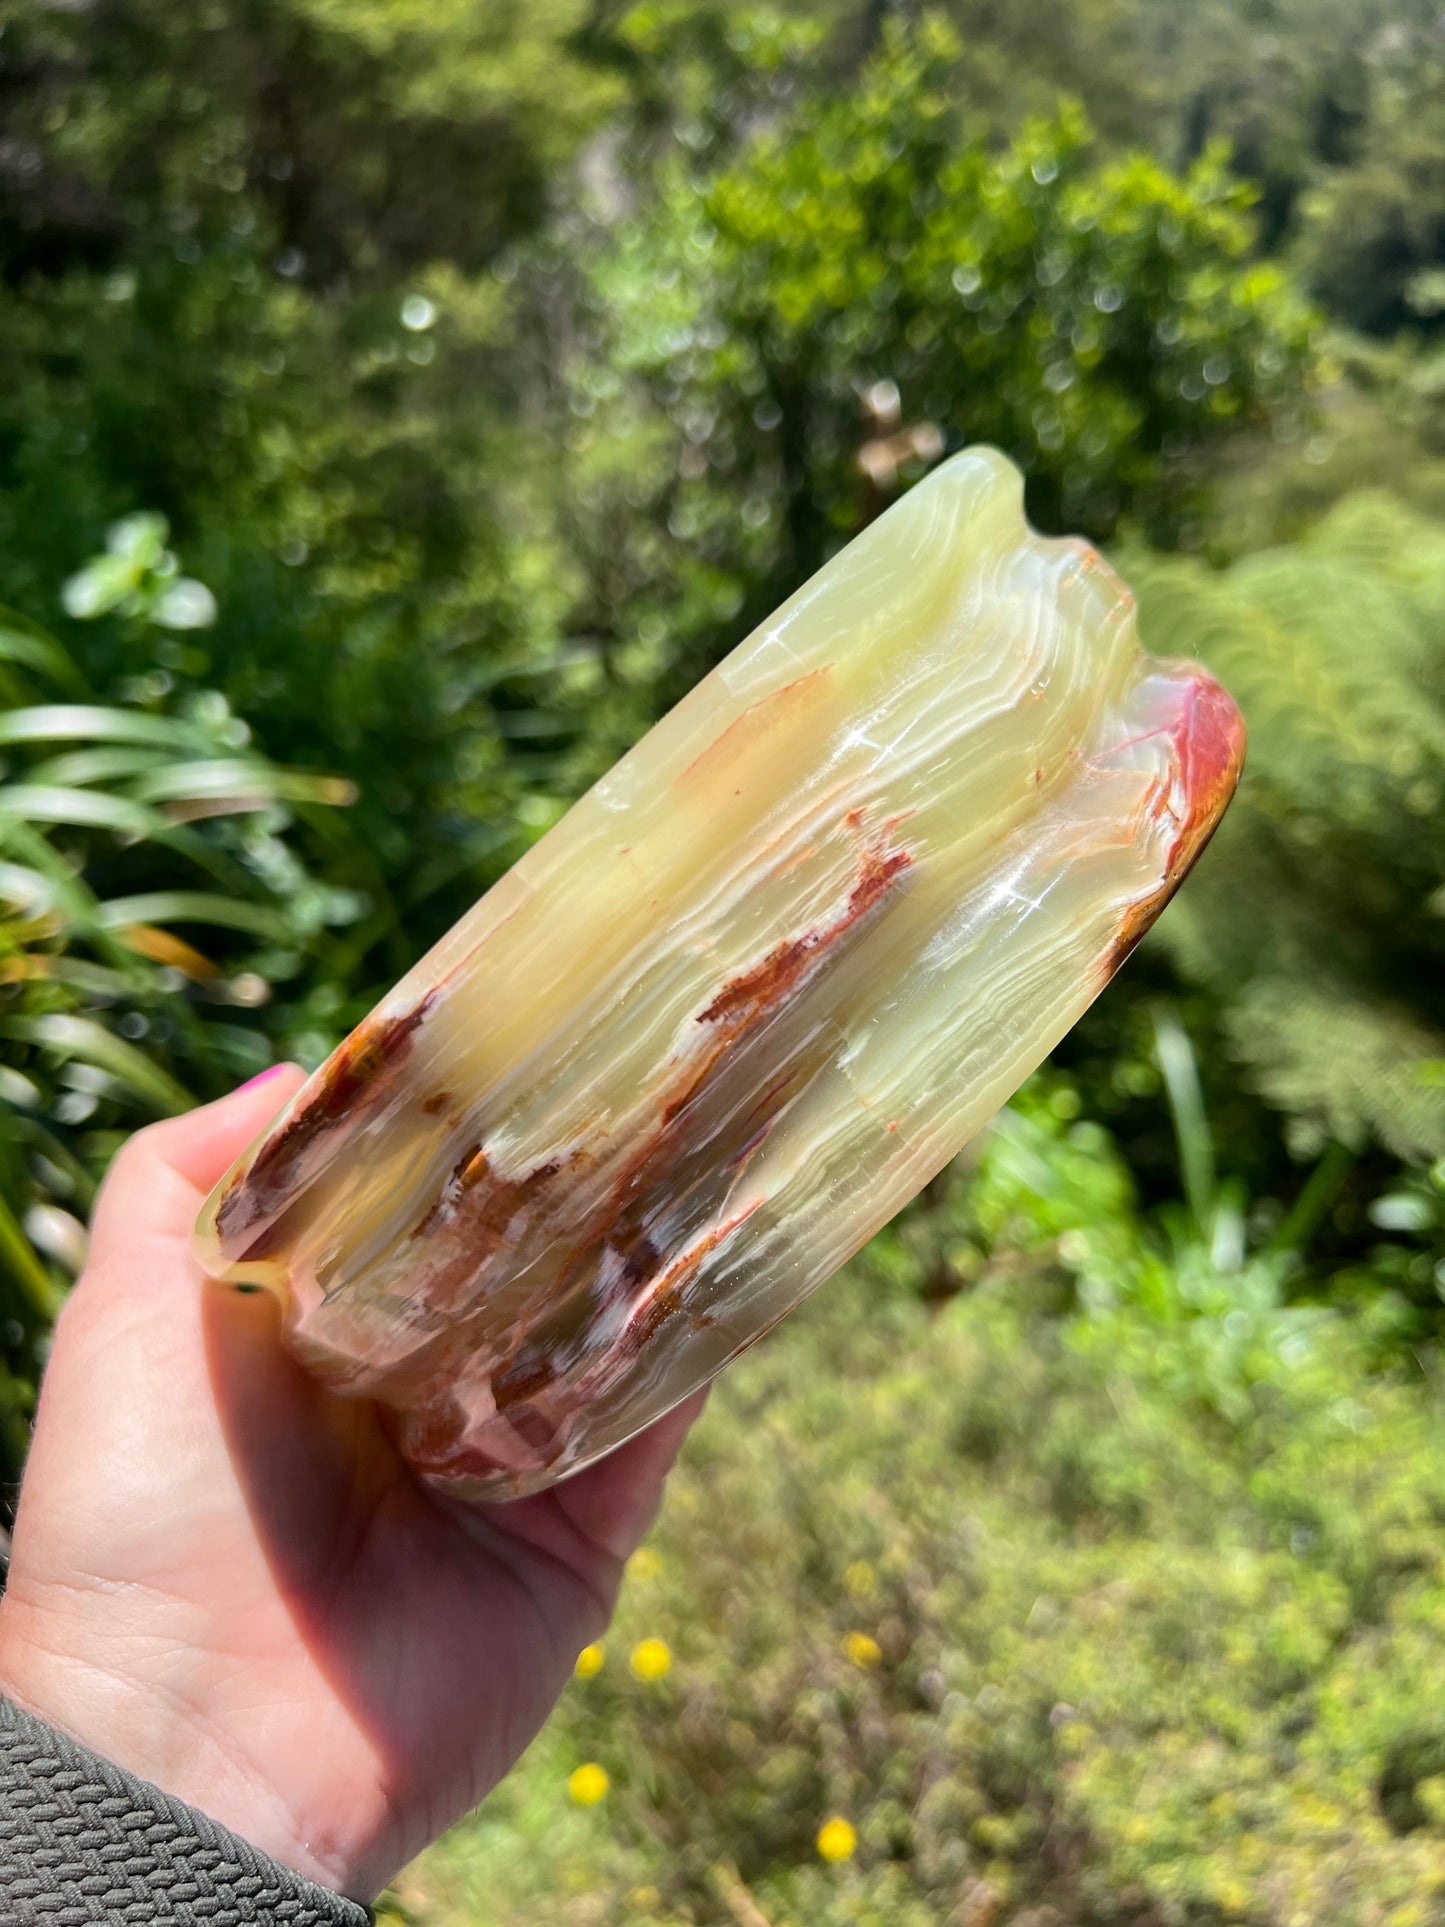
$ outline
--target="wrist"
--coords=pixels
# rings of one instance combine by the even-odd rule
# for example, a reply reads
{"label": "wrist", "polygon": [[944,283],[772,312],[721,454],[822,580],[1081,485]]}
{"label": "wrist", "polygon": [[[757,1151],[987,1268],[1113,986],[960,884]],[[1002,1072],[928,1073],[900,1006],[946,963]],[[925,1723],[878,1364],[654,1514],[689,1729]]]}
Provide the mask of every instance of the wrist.
{"label": "wrist", "polygon": [[[335,1844],[308,1839],[281,1793],[232,1741],[215,1714],[193,1703],[187,1683],[168,1678],[164,1654],[148,1654],[135,1668],[118,1666],[114,1656],[82,1659],[32,1635],[26,1610],[10,1597],[0,1600],[0,1694],[128,1773],[207,1815],[288,1869],[338,1893],[348,1892],[345,1864]],[[89,1642],[87,1648],[102,1651],[101,1642]]]}

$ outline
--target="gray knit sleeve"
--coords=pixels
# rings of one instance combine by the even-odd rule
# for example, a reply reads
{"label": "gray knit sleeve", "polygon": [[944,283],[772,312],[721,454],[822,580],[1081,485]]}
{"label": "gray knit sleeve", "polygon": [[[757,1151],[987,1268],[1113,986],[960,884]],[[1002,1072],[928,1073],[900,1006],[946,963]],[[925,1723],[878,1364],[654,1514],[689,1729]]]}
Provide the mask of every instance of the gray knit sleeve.
{"label": "gray knit sleeve", "polygon": [[0,1697],[0,1922],[9,1927],[36,1922],[72,1927],[110,1927],[110,1923],[208,1923],[212,1927],[366,1927],[369,1911],[289,1871],[197,1810],[132,1776]]}

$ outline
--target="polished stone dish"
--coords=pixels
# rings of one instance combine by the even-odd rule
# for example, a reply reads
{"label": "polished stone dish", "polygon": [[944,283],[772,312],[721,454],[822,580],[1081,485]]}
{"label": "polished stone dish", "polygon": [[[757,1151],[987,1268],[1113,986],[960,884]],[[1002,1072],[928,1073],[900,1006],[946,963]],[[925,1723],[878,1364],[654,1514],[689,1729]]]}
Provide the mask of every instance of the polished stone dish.
{"label": "polished stone dish", "polygon": [[835,1270],[961,1148],[1086,1008],[1169,898],[1226,808],[1242,763],[1243,729],[1230,698],[1201,670],[1140,655],[1128,590],[1086,544],[1038,538],[1023,521],[1020,476],[1000,454],[974,449],[940,467],[846,548],[686,698],[433,949],[321,1068],[208,1201],[197,1236],[203,1262],[217,1277],[276,1291],[296,1353],[330,1384],[390,1407],[401,1448],[420,1471],[482,1497],[539,1490],[624,1441],[747,1347]]}

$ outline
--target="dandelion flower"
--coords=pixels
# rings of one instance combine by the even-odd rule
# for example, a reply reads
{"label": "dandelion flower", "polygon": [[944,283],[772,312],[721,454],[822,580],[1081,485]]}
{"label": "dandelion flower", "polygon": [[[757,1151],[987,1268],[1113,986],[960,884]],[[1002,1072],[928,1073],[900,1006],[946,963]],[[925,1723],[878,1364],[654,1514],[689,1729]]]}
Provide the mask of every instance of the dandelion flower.
{"label": "dandelion flower", "polygon": [[593,1806],[602,1800],[608,1792],[610,1783],[608,1774],[600,1764],[590,1762],[579,1766],[570,1775],[568,1781],[568,1791],[572,1801],[581,1806]]}
{"label": "dandelion flower", "polygon": [[672,1659],[670,1648],[663,1640],[656,1638],[646,1638],[632,1648],[629,1664],[634,1676],[643,1681],[652,1682],[662,1679],[671,1669]]}
{"label": "dandelion flower", "polygon": [[581,1679],[589,1679],[599,1672],[604,1662],[604,1646],[599,1642],[593,1642],[582,1649],[577,1657],[574,1667],[575,1676]]}
{"label": "dandelion flower", "polygon": [[842,1641],[843,1649],[848,1659],[860,1669],[869,1670],[875,1668],[880,1664],[882,1655],[880,1646],[874,1638],[863,1632],[849,1632]]}
{"label": "dandelion flower", "polygon": [[829,1819],[819,1830],[815,1842],[818,1853],[825,1860],[832,1863],[841,1862],[851,1858],[856,1848],[857,1840],[855,1829],[846,1819],[836,1816]]}

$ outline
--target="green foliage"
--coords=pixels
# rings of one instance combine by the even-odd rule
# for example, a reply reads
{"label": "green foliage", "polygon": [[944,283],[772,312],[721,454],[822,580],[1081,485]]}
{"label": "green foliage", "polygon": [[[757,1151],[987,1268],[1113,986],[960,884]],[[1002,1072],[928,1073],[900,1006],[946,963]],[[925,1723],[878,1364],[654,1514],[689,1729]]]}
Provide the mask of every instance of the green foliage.
{"label": "green foliage", "polygon": [[623,12],[605,38],[611,57],[628,75],[627,140],[619,143],[615,162],[647,193],[651,172],[667,154],[680,146],[699,164],[713,163],[739,147],[740,130],[761,118],[774,116],[815,85],[819,72],[848,66],[847,56],[829,44],[827,13],[848,11],[807,5],[783,12],[766,6],[721,9],[703,0],[645,0]]}
{"label": "green foliage", "polygon": [[[1445,1571],[1440,1558],[1442,1451],[1434,1360],[1398,1379],[1373,1367],[1369,1331],[1338,1318],[1257,1312],[1223,1273],[1208,1296],[1172,1315],[1067,1304],[1080,1213],[1116,1259],[1145,1248],[1111,1147],[1043,1085],[948,1207],[955,1241],[989,1252],[979,1285],[931,1316],[917,1300],[929,1264],[909,1257],[915,1212],[721,1384],[686,1457],[652,1547],[634,1568],[596,1675],[580,1681],[517,1776],[399,1883],[398,1904],[415,1927],[529,1921],[706,1923],[760,1917],[780,1926],[973,1920],[1009,1927],[1205,1927],[1428,1922],[1445,1888],[1442,1740],[1429,1683],[1445,1657]],[[604,1766],[612,1787],[596,1808],[570,1804],[566,1776],[584,1760]],[[662,1638],[674,1655],[664,1680],[637,1680],[627,1656],[641,1638]],[[829,1867],[814,1838],[831,1814],[855,1826],[857,1854]],[[1241,1397],[1227,1414],[1209,1393],[1222,1355]],[[1037,1153],[1054,1175],[1040,1197]]]}
{"label": "green foliage", "polygon": [[1170,158],[1185,163],[1215,139],[1228,141],[1239,175],[1260,185],[1262,235],[1270,251],[1292,254],[1331,313],[1351,325],[1384,335],[1418,322],[1439,326],[1428,294],[1429,278],[1445,261],[1439,202],[1445,45],[1434,0],[1209,0],[1184,8],[1169,0],[1135,0],[1125,37],[1134,58],[1134,132]]}
{"label": "green foliage", "polygon": [[824,97],[851,84],[885,36],[926,11],[949,26],[965,57],[953,65],[948,85],[971,133],[1004,139],[1026,118],[1053,114],[1062,95],[1081,98],[1093,122],[1123,140],[1139,136],[1134,0],[1072,0],[1064,7],[1047,0],[1019,0],[1003,11],[990,0],[936,0],[931,9],[901,6],[892,0],[787,0],[779,7],[718,8],[702,0],[647,0],[620,15],[610,38],[628,69],[629,90],[644,130],[672,129],[692,155],[715,159],[739,147],[741,134],[799,97]]}
{"label": "green foliage", "polygon": [[[0,654],[0,1477],[19,1465],[36,1369],[97,1179],[123,1132],[289,1053],[311,1062],[689,681],[948,445],[987,437],[1023,462],[1040,523],[1128,534],[1148,641],[1209,660],[1244,700],[1254,739],[1246,788],[1208,861],[1071,1053],[1074,1076],[1039,1080],[817,1303],[722,1385],[605,1657],[515,1780],[415,1873],[399,1906],[419,1921],[1218,1927],[1227,1921],[1417,1927],[1445,1906],[1445,1729],[1431,1711],[1445,1621],[1437,1364],[1428,1340],[1445,1286],[1445,1056],[1439,1015],[1445,495],[1439,28],[1434,0],[955,0],[939,10],[840,0],[761,8],[340,0],[70,8],[0,2],[0,601]],[[1318,344],[1285,255],[1344,320],[1399,340]],[[600,1806],[569,1804],[567,1773],[592,1758],[612,1776]],[[665,1678],[634,1679],[625,1652],[649,1635],[674,1649]],[[831,1814],[857,1828],[857,1854],[826,1865],[815,1837]],[[1145,535],[1231,564],[1222,571],[1145,551]],[[1374,494],[1332,505],[1358,479],[1397,483],[1413,507]]]}
{"label": "green foliage", "polygon": [[[31,1382],[63,1284],[84,1257],[83,1218],[109,1156],[130,1128],[222,1092],[271,1061],[273,1029],[287,1047],[315,1058],[330,1045],[340,991],[353,966],[349,931],[368,908],[357,892],[325,881],[307,862],[338,869],[329,809],[354,797],[348,783],[279,766],[255,748],[250,731],[215,690],[174,698],[163,672],[139,680],[123,703],[94,702],[76,665],[45,632],[0,612],[0,1098],[0,1463],[11,1478],[23,1455],[24,1432],[11,1423]],[[112,530],[108,549],[71,580],[67,599],[76,615],[122,610],[140,640],[159,626],[189,630],[215,609],[203,584],[179,575],[162,517],[138,514]]]}
{"label": "green foliage", "polygon": [[1424,515],[1438,518],[1445,510],[1445,362],[1409,336],[1384,344],[1330,330],[1325,336],[1319,405],[1312,423],[1280,425],[1271,435],[1244,433],[1222,448],[1211,466],[1211,500],[1201,547],[1217,563],[1294,541],[1311,530],[1344,496],[1363,489],[1387,490]]}
{"label": "green foliage", "polygon": [[[1216,142],[1229,147],[1233,177],[1255,185],[1265,250],[1294,258],[1329,311],[1347,324],[1384,336],[1409,326],[1438,330],[1441,311],[1435,280],[1445,266],[1440,186],[1445,45],[1434,0],[1201,0],[1187,8],[1172,0],[1071,0],[1063,6],[1023,0],[1003,10],[985,0],[950,0],[937,11],[954,26],[967,56],[949,80],[949,99],[964,112],[970,132],[997,144],[1029,117],[1053,113],[1060,94],[1077,95],[1114,150],[1144,145],[1167,165],[1186,169]],[[721,111],[708,109],[706,74],[734,77],[738,52],[716,10],[674,4],[636,9],[649,64],[661,62],[685,127],[708,130],[712,147],[725,148],[741,102],[723,85]],[[789,11],[789,24],[815,29],[823,44],[811,63],[813,88],[829,95],[888,26],[914,9],[815,2]],[[809,92],[807,72],[795,70],[793,86]]]}
{"label": "green foliage", "polygon": [[175,555],[165,546],[170,531],[164,516],[140,512],[112,526],[105,551],[65,582],[61,598],[67,614],[78,620],[90,620],[113,613],[142,619],[163,629],[191,630],[208,627],[216,620],[216,603],[208,588],[199,581],[179,575]]}
{"label": "green foliage", "polygon": [[[1181,512],[1199,448],[1297,397],[1306,320],[1268,270],[1243,270],[1244,198],[1212,163],[1182,184],[1140,160],[1110,169],[1071,112],[995,155],[958,113],[976,72],[933,18],[906,32],[892,21],[861,71],[872,30],[848,7],[727,15],[682,4],[592,15],[561,3],[520,14],[271,0],[260,9],[128,9],[97,24],[15,6],[0,44],[0,121],[16,166],[0,180],[0,342],[12,373],[0,398],[0,598],[41,615],[81,555],[140,498],[160,505],[226,612],[224,648],[197,634],[158,653],[123,622],[95,622],[65,639],[100,693],[158,669],[182,692],[217,688],[285,761],[336,768],[358,784],[357,828],[374,915],[358,982],[380,988],[644,728],[652,712],[919,467],[938,437],[992,435],[1031,462],[1039,513],[1104,527],[1122,505],[1168,520]],[[853,233],[833,288],[827,232]]]}
{"label": "green foliage", "polygon": [[565,624],[574,581],[530,515],[526,467],[545,464],[545,438],[514,432],[508,391],[524,358],[510,282],[487,265],[545,216],[545,184],[616,97],[617,82],[573,48],[585,9],[340,9],[279,2],[256,9],[125,9],[100,21],[11,7],[0,47],[5,165],[0,166],[0,341],[9,374],[0,403],[0,597],[43,618],[75,564],[138,499],[158,504],[227,614],[220,645],[201,635],[163,642],[125,622],[98,621],[64,636],[94,690],[106,695],[156,670],[181,693],[217,689],[285,761],[337,768],[359,785],[357,859],[365,851],[375,953],[355,966],[361,984],[380,988],[542,830],[606,759],[585,749],[603,671]]}
{"label": "green foliage", "polygon": [[854,85],[770,130],[703,182],[681,167],[648,217],[622,223],[596,258],[593,336],[574,374],[584,415],[602,403],[591,439],[636,437],[621,504],[605,477],[591,483],[590,507],[616,548],[619,523],[648,555],[665,525],[681,554],[672,566],[693,584],[702,624],[735,607],[750,611],[804,576],[948,444],[987,439],[1019,458],[1029,476],[1031,509],[1043,526],[1108,531],[1126,510],[1167,535],[1186,512],[1199,451],[1242,424],[1297,405],[1309,354],[1310,316],[1272,267],[1249,267],[1248,198],[1212,155],[1181,180],[1142,156],[1102,162],[1076,109],[1027,126],[1002,153],[966,133],[955,111],[961,50],[937,15],[908,32],[891,29]]}
{"label": "green foliage", "polygon": [[1436,830],[1445,781],[1445,550],[1433,524],[1384,495],[1363,494],[1344,501],[1299,544],[1247,557],[1220,574],[1194,562],[1131,556],[1126,565],[1140,597],[1144,636],[1155,649],[1198,656],[1216,670],[1240,701],[1251,731],[1250,762],[1240,796],[1207,860],[1163,928],[1180,966],[1219,1002],[1225,1035],[1269,1100],[1326,1135],[1356,1144],[1369,1133],[1402,1158],[1445,1155],[1445,1053],[1438,994],[1445,954],[1445,849]]}
{"label": "green foliage", "polygon": [[184,10],[147,0],[93,14],[5,0],[0,17],[7,157],[0,169],[0,257],[12,272],[110,264],[153,250],[197,266],[224,235],[260,231],[284,277],[322,287],[346,276],[388,285],[398,266],[412,271],[440,257],[475,266],[543,213],[548,179],[617,99],[616,83],[573,47],[591,17],[584,0],[535,0],[526,8],[408,0],[267,0],[245,7],[217,1]]}
{"label": "green foliage", "polygon": [[1301,262],[1314,288],[1333,312],[1354,326],[1384,336],[1413,325],[1438,332],[1444,307],[1438,280],[1445,261],[1445,34],[1435,7],[1395,7],[1365,42],[1359,124],[1348,144],[1348,164],[1323,172],[1301,202]]}

